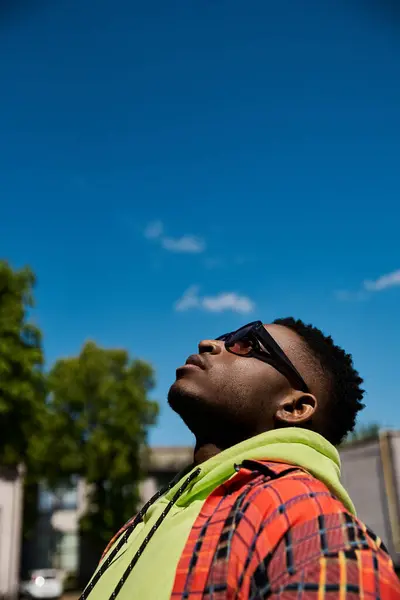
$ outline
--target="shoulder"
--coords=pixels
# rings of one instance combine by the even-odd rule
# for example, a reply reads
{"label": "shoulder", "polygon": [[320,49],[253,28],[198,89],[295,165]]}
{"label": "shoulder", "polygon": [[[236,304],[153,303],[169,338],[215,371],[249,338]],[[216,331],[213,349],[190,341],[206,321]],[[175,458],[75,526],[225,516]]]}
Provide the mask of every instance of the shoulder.
{"label": "shoulder", "polygon": [[306,569],[315,569],[322,559],[332,572],[339,572],[341,564],[379,563],[381,568],[387,569],[390,574],[392,570],[391,561],[380,539],[353,515],[348,512],[343,504],[330,491],[326,485],[305,471],[285,465],[263,462],[264,472],[260,472],[254,481],[254,485],[246,490],[242,503],[243,515],[234,535],[238,542],[232,556],[238,576],[238,584],[240,588],[259,589],[268,582],[269,590],[279,587]]}
{"label": "shoulder", "polygon": [[378,549],[383,546],[382,541],[355,516],[348,511],[340,500],[333,495],[326,485],[305,471],[285,464],[261,462],[265,469],[261,476],[256,478],[254,487],[246,492],[248,508],[252,505],[253,512],[258,516],[254,535],[262,535],[267,526],[272,546],[278,543],[288,531],[296,533],[293,543],[300,538],[302,531],[309,541],[313,535],[319,535],[322,549],[327,550],[348,544]]}
{"label": "shoulder", "polygon": [[253,506],[257,508],[260,517],[266,517],[270,520],[276,519],[281,521],[285,528],[322,515],[347,512],[341,501],[333,495],[324,483],[318,480],[307,472],[292,465],[262,461],[245,461],[242,466],[252,470],[255,477],[253,485],[246,490],[246,496]]}

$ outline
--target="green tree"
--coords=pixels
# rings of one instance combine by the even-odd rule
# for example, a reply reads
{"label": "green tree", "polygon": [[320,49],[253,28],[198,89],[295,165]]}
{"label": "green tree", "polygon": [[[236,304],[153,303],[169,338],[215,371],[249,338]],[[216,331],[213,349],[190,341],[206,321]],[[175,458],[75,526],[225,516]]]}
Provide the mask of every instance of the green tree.
{"label": "green tree", "polygon": [[375,439],[379,436],[380,426],[376,423],[371,423],[366,425],[361,425],[355,428],[355,430],[350,433],[342,444],[342,446],[349,445],[355,442],[362,441],[367,441]]}
{"label": "green tree", "polygon": [[41,344],[41,334],[38,328],[29,321],[28,315],[33,303],[33,289],[36,279],[29,267],[14,271],[6,261],[0,260],[0,465],[15,466],[21,463],[29,464],[30,441],[40,428],[41,417],[45,404],[45,393],[44,376],[42,371],[43,359]]}
{"label": "green tree", "polygon": [[37,445],[37,460],[41,464],[49,484],[54,486],[68,480],[74,475],[85,479],[89,489],[88,509],[81,521],[81,529],[92,541],[96,548],[104,545],[126,520],[134,514],[138,499],[138,487],[142,474],[141,463],[146,444],[148,427],[155,423],[158,405],[147,398],[153,386],[153,372],[150,365],[140,360],[132,360],[125,350],[100,348],[93,341],[85,344],[79,356],[57,361],[48,376],[49,393],[46,432],[42,443]]}

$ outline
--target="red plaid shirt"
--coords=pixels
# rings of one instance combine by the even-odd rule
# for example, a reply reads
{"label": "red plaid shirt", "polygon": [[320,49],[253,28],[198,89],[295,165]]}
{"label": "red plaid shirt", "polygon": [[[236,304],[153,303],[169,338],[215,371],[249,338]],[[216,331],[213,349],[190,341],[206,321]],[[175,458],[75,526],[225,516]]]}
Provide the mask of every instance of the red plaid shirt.
{"label": "red plaid shirt", "polygon": [[[342,503],[332,495],[325,485],[306,472],[291,465],[265,461],[245,461],[238,473],[210,494],[193,526],[177,567],[171,600],[344,600],[348,598],[371,600],[400,600],[400,582],[395,573],[392,562],[381,540],[361,522],[348,512]],[[117,534],[110,545],[130,526],[132,519]],[[140,560],[135,568],[140,568]],[[136,600],[133,589],[132,598]]]}
{"label": "red plaid shirt", "polygon": [[247,460],[237,475],[214,491],[208,498],[192,529],[178,565],[171,600],[265,600],[287,600],[363,598],[367,600],[389,600],[400,599],[400,583],[394,571],[392,562],[381,541],[347,510],[329,491],[325,485],[307,473],[290,465]]}

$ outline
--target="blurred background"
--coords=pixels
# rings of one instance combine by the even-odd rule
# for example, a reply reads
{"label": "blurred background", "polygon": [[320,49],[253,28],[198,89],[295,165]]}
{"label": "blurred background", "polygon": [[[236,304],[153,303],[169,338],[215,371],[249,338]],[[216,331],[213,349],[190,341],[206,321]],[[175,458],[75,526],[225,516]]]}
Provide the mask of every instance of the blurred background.
{"label": "blurred background", "polygon": [[212,338],[252,320],[294,316],[315,324],[353,355],[354,363],[365,380],[366,404],[357,430],[342,449],[343,477],[363,519],[383,538],[400,568],[400,408],[397,375],[400,352],[400,248],[398,232],[400,220],[400,4],[393,1],[352,1],[188,0],[138,2],[125,0],[3,0],[0,4],[0,514],[1,542],[0,595],[11,598],[42,569],[51,569],[44,579],[62,578],[64,590],[81,588],[110,538],[148,496],[190,462],[193,439],[179,418],[168,409],[166,397],[176,369],[204,338]]}

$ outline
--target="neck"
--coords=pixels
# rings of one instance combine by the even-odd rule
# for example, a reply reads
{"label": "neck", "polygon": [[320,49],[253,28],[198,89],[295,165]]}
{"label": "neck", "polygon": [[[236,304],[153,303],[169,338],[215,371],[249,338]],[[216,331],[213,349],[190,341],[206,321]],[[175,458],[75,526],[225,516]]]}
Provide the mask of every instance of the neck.
{"label": "neck", "polygon": [[196,443],[194,453],[194,464],[197,465],[202,463],[223,451],[244,441],[244,440],[258,434],[254,433],[251,435],[244,435],[242,431],[236,431],[236,435],[232,433],[233,429],[230,427],[226,427],[229,434],[221,435],[221,430],[212,432],[208,431],[207,435],[202,435],[196,436]]}
{"label": "neck", "polygon": [[222,448],[218,447],[215,443],[202,443],[197,441],[194,452],[194,465],[198,465],[218,454],[222,451]]}

